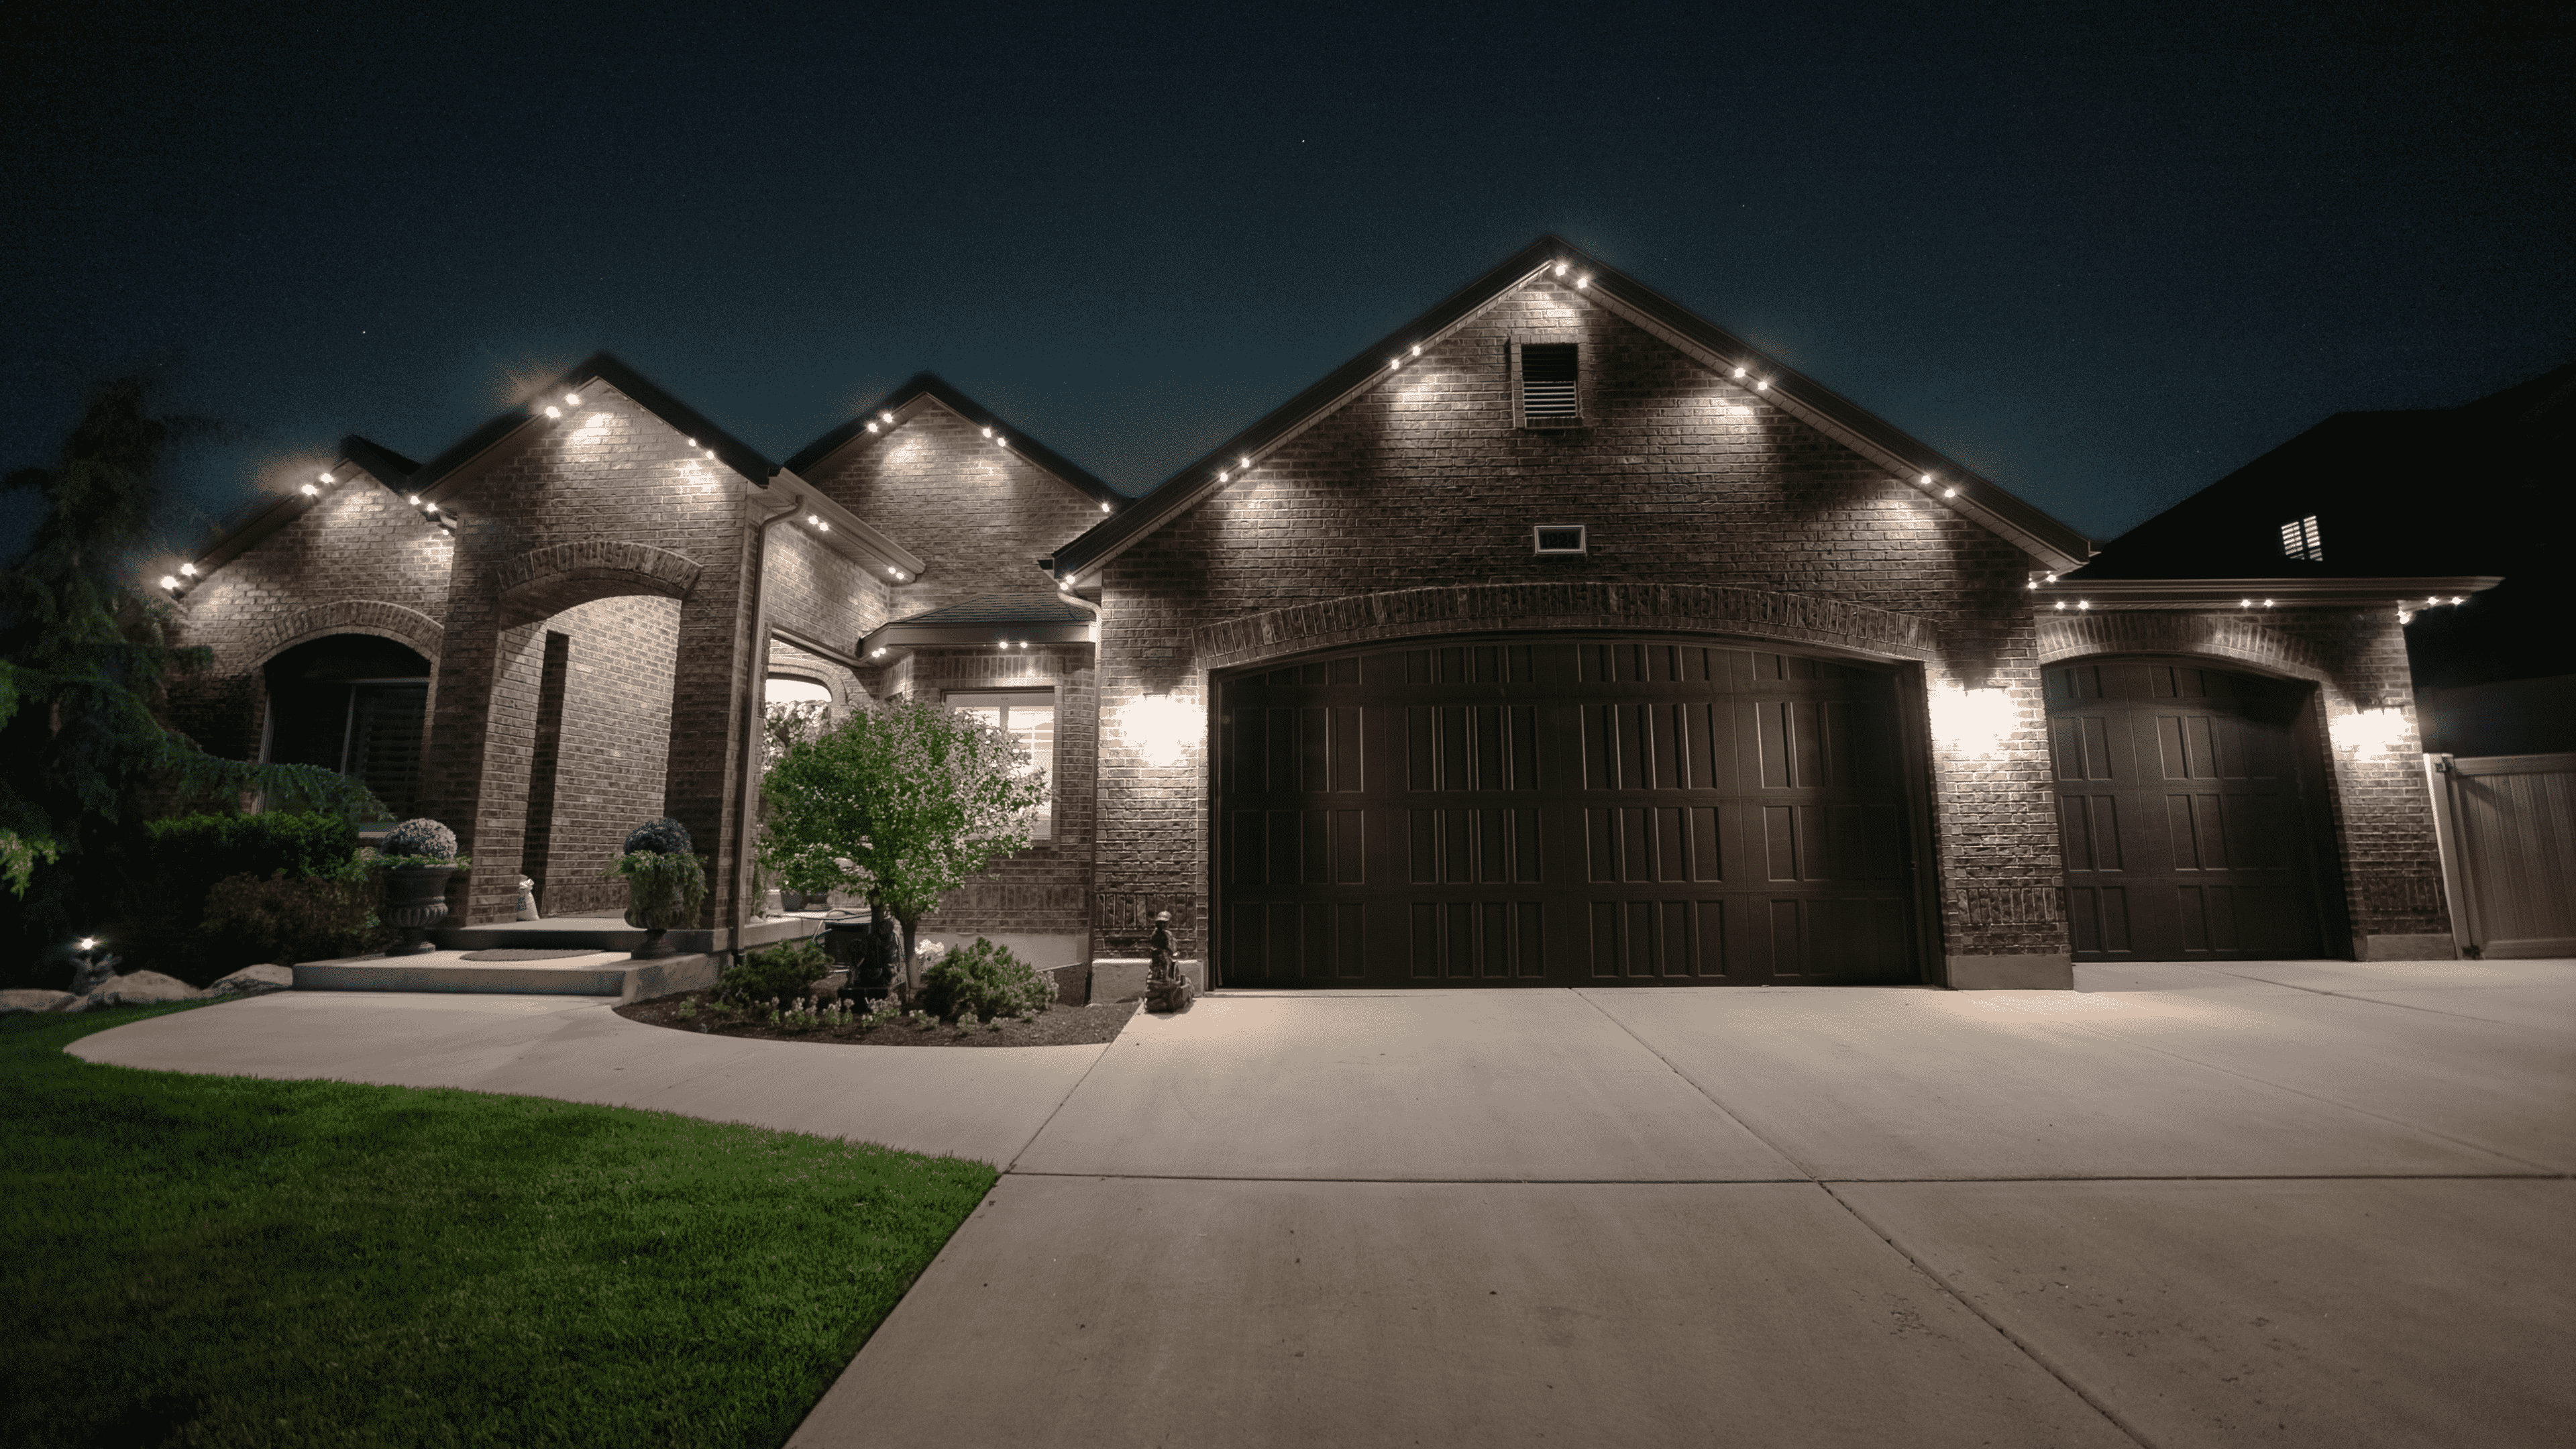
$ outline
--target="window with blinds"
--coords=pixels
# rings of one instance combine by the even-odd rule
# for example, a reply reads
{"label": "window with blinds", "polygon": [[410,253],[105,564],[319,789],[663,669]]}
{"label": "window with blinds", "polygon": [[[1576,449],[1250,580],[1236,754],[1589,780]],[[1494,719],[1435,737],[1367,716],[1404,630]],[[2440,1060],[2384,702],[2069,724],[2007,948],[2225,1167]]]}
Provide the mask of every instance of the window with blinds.
{"label": "window with blinds", "polygon": [[1057,717],[1053,690],[1005,693],[951,693],[944,697],[945,704],[1004,730],[1030,754],[1031,768],[1045,772],[1046,795],[1039,806],[1029,831],[1034,840],[1051,839],[1052,801],[1056,786],[1053,753]]}
{"label": "window with blinds", "polygon": [[1574,419],[1578,417],[1579,343],[1523,344],[1520,349],[1523,414],[1525,420]]}
{"label": "window with blinds", "polygon": [[2323,561],[2321,537],[2317,515],[2310,515],[2300,519],[2284,522],[2280,527],[2283,555],[2290,557],[2319,562]]}

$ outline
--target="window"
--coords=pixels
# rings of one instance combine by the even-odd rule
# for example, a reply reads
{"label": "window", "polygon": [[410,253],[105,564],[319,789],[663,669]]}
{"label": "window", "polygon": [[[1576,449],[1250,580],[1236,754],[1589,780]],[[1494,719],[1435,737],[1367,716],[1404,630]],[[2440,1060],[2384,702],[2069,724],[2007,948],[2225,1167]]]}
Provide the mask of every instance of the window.
{"label": "window", "polygon": [[2317,515],[2310,515],[2303,518],[2283,523],[2280,527],[2283,555],[2318,562],[2323,562],[2321,537]]}
{"label": "window", "polygon": [[1527,423],[1554,420],[1572,421],[1578,418],[1579,343],[1525,343],[1520,346],[1520,376],[1524,419]]}
{"label": "window", "polygon": [[1029,830],[1035,840],[1051,839],[1052,799],[1056,788],[1053,753],[1055,734],[1055,706],[1053,690],[1007,693],[950,693],[944,697],[945,704],[1003,729],[1029,753],[1033,767],[1045,772],[1047,798],[1042,800]]}

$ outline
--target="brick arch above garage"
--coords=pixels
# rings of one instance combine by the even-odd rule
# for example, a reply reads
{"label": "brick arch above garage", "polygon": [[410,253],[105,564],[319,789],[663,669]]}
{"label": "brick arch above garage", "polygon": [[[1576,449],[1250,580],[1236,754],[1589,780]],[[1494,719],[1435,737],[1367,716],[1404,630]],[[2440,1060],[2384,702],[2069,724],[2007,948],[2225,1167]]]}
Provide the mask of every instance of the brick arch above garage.
{"label": "brick arch above garage", "polygon": [[631,540],[585,540],[541,547],[500,563],[492,573],[504,620],[528,624],[573,607],[612,596],[638,594],[677,599],[687,597],[703,570],[701,565],[678,552]]}
{"label": "brick arch above garage", "polygon": [[1939,627],[1919,617],[1837,600],[1747,588],[1691,585],[1580,582],[1506,584],[1383,591],[1256,613],[1198,629],[1195,639],[1198,666],[1225,669],[1319,649],[1379,641],[1463,633],[1611,629],[1722,633],[1734,637],[1826,646],[1888,659],[1933,660],[1942,653]]}
{"label": "brick arch above garage", "polygon": [[2338,652],[2317,638],[2238,615],[2103,612],[2065,619],[2042,617],[2037,630],[2037,662],[2044,667],[2100,655],[2175,656],[2243,666],[2259,673],[2325,685],[2334,685],[2339,669]]}
{"label": "brick arch above garage", "polygon": [[286,612],[245,635],[224,653],[239,661],[237,665],[226,660],[220,672],[246,672],[260,668],[286,650],[315,639],[342,634],[372,635],[407,645],[434,665],[440,659],[444,632],[440,623],[427,615],[401,605],[377,600],[342,600],[303,606]]}

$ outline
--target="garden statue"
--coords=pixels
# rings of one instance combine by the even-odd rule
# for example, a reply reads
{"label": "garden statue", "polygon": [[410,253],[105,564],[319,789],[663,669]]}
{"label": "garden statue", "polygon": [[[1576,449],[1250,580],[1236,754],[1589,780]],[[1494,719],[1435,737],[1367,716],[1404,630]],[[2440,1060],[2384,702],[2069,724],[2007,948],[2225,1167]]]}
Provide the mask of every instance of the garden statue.
{"label": "garden statue", "polygon": [[1162,910],[1153,917],[1155,924],[1150,943],[1150,964],[1146,998],[1148,1011],[1184,1012],[1189,1009],[1194,994],[1191,983],[1176,961],[1169,929],[1170,913]]}

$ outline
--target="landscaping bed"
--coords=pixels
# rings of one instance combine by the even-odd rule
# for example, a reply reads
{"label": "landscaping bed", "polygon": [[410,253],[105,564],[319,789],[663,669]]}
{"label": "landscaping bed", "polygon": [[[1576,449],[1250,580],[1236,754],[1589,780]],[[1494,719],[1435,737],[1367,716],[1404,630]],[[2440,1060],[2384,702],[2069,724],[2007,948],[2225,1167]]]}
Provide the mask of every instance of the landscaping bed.
{"label": "landscaping bed", "polygon": [[616,1012],[627,1019],[673,1029],[743,1038],[802,1041],[857,1046],[994,1047],[1096,1045],[1114,1041],[1142,1004],[1136,1000],[1080,1006],[1051,1005],[1034,1018],[1007,1017],[965,1028],[916,1017],[882,1020],[855,1013],[773,1012],[766,1001],[750,1008],[727,1008],[716,1002],[714,989],[700,989],[618,1005]]}

